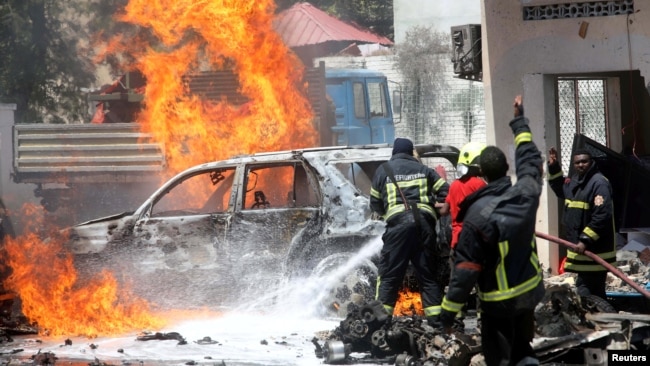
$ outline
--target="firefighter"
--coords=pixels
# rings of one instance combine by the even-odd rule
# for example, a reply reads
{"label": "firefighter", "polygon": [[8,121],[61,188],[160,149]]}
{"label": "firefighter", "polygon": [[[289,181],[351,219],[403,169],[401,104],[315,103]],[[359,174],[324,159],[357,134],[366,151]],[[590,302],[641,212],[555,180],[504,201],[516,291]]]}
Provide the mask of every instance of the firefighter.
{"label": "firefighter", "polygon": [[446,199],[444,208],[441,211],[441,215],[447,212],[451,215],[452,223],[452,231],[451,250],[455,248],[463,224],[457,220],[458,212],[460,208],[460,203],[470,194],[486,185],[485,181],[480,177],[479,158],[480,154],[485,147],[485,144],[477,142],[469,142],[462,147],[460,151],[457,166],[457,170],[459,178],[452,182],[449,189],[449,193]]}
{"label": "firefighter", "polygon": [[394,143],[391,159],[378,168],[373,179],[370,195],[370,205],[372,210],[383,217],[386,223],[386,228],[382,237],[383,243],[378,271],[378,281],[376,299],[382,303],[388,314],[392,315],[409,263],[413,264],[420,289],[424,313],[431,326],[440,327],[439,317],[441,300],[445,283],[440,283],[435,270],[431,264],[436,262],[434,256],[441,252],[436,246],[436,207],[442,206],[447,195],[449,184],[434,170],[421,163],[414,155],[414,145],[409,139],[397,138]]}
{"label": "firefighter", "polygon": [[563,176],[555,148],[550,148],[548,159],[548,180],[552,189],[558,197],[564,199],[564,211],[562,220],[564,225],[564,239],[577,244],[576,250],[568,252],[564,270],[577,273],[576,285],[578,294],[582,296],[594,295],[606,300],[606,287],[607,269],[583,253],[587,249],[609,263],[614,263],[616,259],[616,253],[615,230],[613,212],[612,191],[608,180],[600,173],[588,151],[583,149],[578,149],[573,153],[572,160],[575,172],[569,179]]}
{"label": "firefighter", "polygon": [[534,336],[534,308],[544,295],[544,286],[542,272],[538,259],[535,238],[536,213],[542,188],[542,173],[543,161],[540,153],[533,141],[527,119],[523,117],[523,106],[518,95],[514,102],[515,118],[509,123],[514,135],[517,182],[513,186],[507,172],[509,168],[505,155],[497,146],[487,146],[480,155],[480,166],[482,174],[488,183],[485,187],[468,196],[462,204],[459,216],[463,226],[455,251],[456,259],[448,290],[442,303],[441,321],[447,332],[451,332],[455,317],[467,300],[473,287],[477,284],[481,313],[481,329],[482,349],[487,365],[520,365],[538,364],[530,343]]}
{"label": "firefighter", "polygon": [[[452,268],[455,258],[454,252],[462,227],[462,222],[458,220],[458,213],[460,209],[460,204],[468,195],[485,186],[486,182],[480,175],[479,158],[481,153],[485,147],[485,144],[478,142],[469,142],[462,147],[460,151],[457,166],[457,171],[459,178],[452,182],[449,189],[449,193],[446,198],[444,207],[439,211],[443,215],[449,213],[451,217],[451,222],[452,236],[450,246],[451,247],[450,264]],[[464,330],[464,310],[458,312],[457,318],[455,324],[455,328],[459,330]]]}

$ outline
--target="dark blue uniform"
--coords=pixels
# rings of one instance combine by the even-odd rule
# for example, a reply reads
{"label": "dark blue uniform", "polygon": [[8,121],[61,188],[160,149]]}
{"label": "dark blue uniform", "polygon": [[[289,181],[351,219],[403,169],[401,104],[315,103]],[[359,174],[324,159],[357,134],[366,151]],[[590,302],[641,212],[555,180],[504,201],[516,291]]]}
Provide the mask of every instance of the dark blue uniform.
{"label": "dark blue uniform", "polygon": [[[389,314],[393,312],[404,277],[410,261],[414,266],[420,289],[425,316],[433,323],[438,323],[442,294],[445,284],[437,282],[430,256],[435,255],[436,237],[435,227],[436,217],[434,206],[436,202],[443,203],[448,192],[449,185],[432,169],[422,164],[414,157],[405,153],[398,153],[393,155],[388,163],[393,171],[398,185],[405,197],[406,203],[396,186],[390,179],[383,166],[378,168],[373,179],[370,202],[372,210],[382,215],[386,223],[386,230],[382,238],[383,244],[379,266],[379,274],[376,298],[382,303]],[[411,207],[417,207],[418,212],[415,216]]]}
{"label": "dark blue uniform", "polygon": [[517,183],[513,186],[508,175],[490,182],[485,187],[468,196],[461,205],[459,220],[463,220],[463,227],[456,247],[454,269],[447,293],[442,303],[442,319],[446,326],[450,326],[456,314],[466,302],[474,286],[478,283],[478,296],[482,313],[481,320],[482,347],[487,365],[513,365],[527,357],[535,358],[530,342],[534,335],[534,308],[544,295],[543,274],[538,260],[535,236],[536,213],[542,188],[542,159],[539,151],[533,142],[527,119],[519,117],[509,122],[515,136]]}
{"label": "dark blue uniform", "polygon": [[[555,164],[548,164],[548,180],[551,187],[557,196],[564,200],[563,224],[564,230],[564,239],[573,243],[583,242],[587,250],[597,255],[609,263],[616,263],[616,249],[612,194],[611,187],[607,178],[603,176],[593,162],[588,171],[581,178],[577,173],[568,178],[563,176],[559,162],[555,160]],[[579,294],[583,296],[592,294],[605,299],[607,269],[586,255],[579,254],[570,250],[567,254],[567,260],[564,267],[566,271],[578,273],[577,285]]]}

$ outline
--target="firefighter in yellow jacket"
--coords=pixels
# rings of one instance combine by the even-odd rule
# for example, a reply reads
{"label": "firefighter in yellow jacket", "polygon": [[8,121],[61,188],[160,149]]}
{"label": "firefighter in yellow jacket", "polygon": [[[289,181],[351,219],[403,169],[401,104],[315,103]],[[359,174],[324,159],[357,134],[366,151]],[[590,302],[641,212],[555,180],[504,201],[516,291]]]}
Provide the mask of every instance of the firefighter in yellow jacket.
{"label": "firefighter in yellow jacket", "polygon": [[482,348],[487,366],[496,365],[538,364],[530,343],[534,336],[534,308],[544,295],[542,271],[539,264],[535,239],[536,213],[542,188],[543,159],[532,138],[527,119],[523,117],[521,98],[517,97],[514,104],[515,118],[509,123],[514,134],[517,183],[513,186],[507,172],[509,168],[505,155],[498,147],[488,146],[482,151],[479,162],[482,175],[489,184],[467,197],[460,206],[459,219],[463,221],[463,226],[456,249],[454,268],[447,293],[442,302],[441,321],[449,333],[456,314],[466,302],[473,288],[477,283],[481,310],[481,330]]}
{"label": "firefighter in yellow jacket", "polygon": [[[436,240],[436,204],[442,205],[448,193],[449,185],[436,171],[421,163],[414,155],[414,145],[409,139],[397,138],[394,143],[392,156],[390,160],[379,167],[374,175],[370,194],[370,206],[373,211],[381,215],[386,222],[386,229],[382,237],[383,242],[380,261],[378,268],[379,272],[376,297],[381,302],[388,313],[392,316],[409,262],[413,264],[420,288],[424,312],[429,324],[434,327],[440,327],[439,316],[442,297],[445,283],[440,282],[437,275],[442,268],[433,268],[434,257],[440,254]],[[437,261],[444,265],[444,261]]]}
{"label": "firefighter in yellow jacket", "polygon": [[567,252],[567,259],[564,270],[577,273],[576,285],[578,294],[582,296],[594,295],[606,300],[606,287],[607,269],[583,253],[586,249],[610,263],[615,263],[616,256],[615,230],[613,212],[612,191],[608,180],[598,170],[589,151],[585,149],[576,149],[572,155],[572,160],[574,173],[568,178],[564,177],[558,160],[556,150],[552,147],[549,152],[548,163],[548,180],[552,189],[558,197],[564,199],[564,210],[562,218],[564,231],[563,238],[577,245],[576,250]]}

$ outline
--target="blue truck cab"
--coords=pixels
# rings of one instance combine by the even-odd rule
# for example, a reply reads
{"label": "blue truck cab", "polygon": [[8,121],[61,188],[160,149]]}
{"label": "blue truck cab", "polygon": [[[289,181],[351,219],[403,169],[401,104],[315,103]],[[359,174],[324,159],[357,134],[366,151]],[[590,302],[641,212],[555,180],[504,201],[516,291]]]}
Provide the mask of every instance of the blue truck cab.
{"label": "blue truck cab", "polygon": [[331,125],[332,145],[347,146],[386,143],[393,143],[395,136],[394,119],[390,98],[387,78],[382,72],[364,69],[326,69],[326,93],[331,107],[332,102],[335,110],[334,115],[334,121],[327,122]]}

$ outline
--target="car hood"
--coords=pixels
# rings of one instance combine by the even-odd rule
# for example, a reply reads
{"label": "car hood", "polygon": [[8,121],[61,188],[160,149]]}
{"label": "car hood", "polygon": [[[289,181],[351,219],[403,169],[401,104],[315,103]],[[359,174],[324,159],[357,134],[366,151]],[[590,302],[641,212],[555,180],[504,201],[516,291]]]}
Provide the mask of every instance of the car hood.
{"label": "car hood", "polygon": [[130,212],[124,212],[122,213],[116,214],[90,220],[76,225],[73,227],[78,227],[99,222],[104,222],[122,218],[125,217],[130,216],[134,213]]}
{"label": "car hood", "polygon": [[116,241],[129,235],[134,219],[131,213],[123,213],[105,217],[85,222],[66,229],[65,231],[69,238],[65,248],[75,254],[83,254],[98,253],[104,250],[109,242]]}

